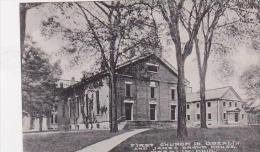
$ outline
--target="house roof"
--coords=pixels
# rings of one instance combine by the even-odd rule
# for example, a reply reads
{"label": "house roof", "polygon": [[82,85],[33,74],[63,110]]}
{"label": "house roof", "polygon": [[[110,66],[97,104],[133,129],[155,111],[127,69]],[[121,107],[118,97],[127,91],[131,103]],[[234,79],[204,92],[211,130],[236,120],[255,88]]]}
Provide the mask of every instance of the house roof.
{"label": "house roof", "polygon": [[[121,63],[118,66],[117,64],[116,70],[120,69],[129,65],[135,63],[139,61],[144,60],[152,56],[154,57],[167,67],[170,71],[176,75],[178,75],[178,71],[167,61],[164,59],[159,57],[154,54],[147,54],[149,55],[138,56],[131,59],[125,62]],[[108,74],[108,72],[106,71],[101,71],[88,78],[83,81],[85,82],[89,82],[96,78],[100,76],[104,76]],[[68,87],[68,88],[72,88],[71,87],[79,85],[81,82],[74,84]],[[186,78],[185,80],[188,85],[190,83]]]}
{"label": "house roof", "polygon": [[[233,93],[237,96],[240,101],[242,99],[239,96],[231,86],[228,86],[226,87],[219,88],[207,90],[205,92],[206,100],[210,100],[223,99],[223,98],[228,91],[229,90],[233,91]],[[186,95],[186,98],[187,102],[193,102],[200,101],[201,99],[200,97],[200,93],[198,92],[194,92],[196,93],[190,93]]]}

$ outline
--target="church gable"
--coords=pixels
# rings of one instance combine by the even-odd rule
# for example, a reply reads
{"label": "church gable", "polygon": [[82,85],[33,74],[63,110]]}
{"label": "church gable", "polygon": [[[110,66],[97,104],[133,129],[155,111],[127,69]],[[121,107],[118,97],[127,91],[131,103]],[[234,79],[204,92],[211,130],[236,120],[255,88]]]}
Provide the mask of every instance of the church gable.
{"label": "church gable", "polygon": [[175,81],[173,82],[177,81],[177,74],[172,67],[170,67],[163,61],[153,54],[142,59],[140,59],[134,62],[130,63],[129,64],[119,68],[117,71],[119,74],[128,75],[135,77],[139,79],[147,79],[158,80]]}

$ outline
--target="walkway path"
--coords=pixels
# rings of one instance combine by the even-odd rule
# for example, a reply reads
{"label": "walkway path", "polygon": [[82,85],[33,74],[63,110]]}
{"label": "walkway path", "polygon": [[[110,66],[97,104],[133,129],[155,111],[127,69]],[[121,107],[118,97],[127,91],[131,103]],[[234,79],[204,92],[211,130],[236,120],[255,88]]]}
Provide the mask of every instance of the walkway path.
{"label": "walkway path", "polygon": [[133,136],[139,133],[149,130],[150,129],[135,129],[135,130],[121,134],[105,140],[99,142],[92,145],[86,147],[76,152],[108,152],[115,147],[124,141],[132,136]]}

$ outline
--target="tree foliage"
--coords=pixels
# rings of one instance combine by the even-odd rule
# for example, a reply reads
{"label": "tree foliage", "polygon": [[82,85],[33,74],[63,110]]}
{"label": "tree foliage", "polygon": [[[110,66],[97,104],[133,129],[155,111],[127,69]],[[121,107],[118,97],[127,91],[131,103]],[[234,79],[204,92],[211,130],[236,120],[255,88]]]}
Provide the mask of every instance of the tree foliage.
{"label": "tree foliage", "polygon": [[[186,85],[185,80],[184,67],[186,59],[192,52],[194,42],[194,38],[197,36],[202,22],[205,16],[209,10],[217,4],[215,1],[210,1],[204,0],[196,1],[194,0],[190,1],[178,0],[180,1],[174,0],[167,0],[163,1],[158,1],[160,11],[169,28],[171,38],[174,43],[177,63],[178,69],[178,81],[177,85],[178,99],[178,118],[177,137],[184,137],[188,136],[186,124],[186,98],[185,87]],[[180,32],[183,28],[186,33],[188,38],[185,38],[185,34]]]}
{"label": "tree foliage", "polygon": [[53,64],[49,61],[49,56],[44,53],[41,49],[36,47],[36,43],[29,38],[27,39],[24,46],[24,50],[22,56],[22,94],[23,110],[28,112],[32,117],[36,117],[40,118],[44,115],[48,117],[50,116],[53,109],[55,98],[58,95],[55,92],[56,83],[62,72],[58,61]]}
{"label": "tree foliage", "polygon": [[240,77],[240,84],[241,88],[245,90],[246,96],[247,94],[248,99],[252,100],[256,100],[256,99],[260,98],[260,65],[251,65]]}

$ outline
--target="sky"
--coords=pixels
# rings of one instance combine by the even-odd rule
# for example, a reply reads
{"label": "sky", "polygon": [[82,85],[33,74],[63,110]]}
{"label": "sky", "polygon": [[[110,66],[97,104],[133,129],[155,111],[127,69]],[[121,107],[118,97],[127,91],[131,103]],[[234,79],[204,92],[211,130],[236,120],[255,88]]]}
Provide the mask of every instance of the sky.
{"label": "sky", "polygon": [[[43,12],[37,9],[32,9],[28,11],[27,18],[27,26],[26,33],[31,36],[33,40],[37,42],[38,46],[48,54],[52,57],[52,61],[61,60],[61,64],[63,71],[62,79],[70,80],[73,76],[78,80],[81,78],[83,70],[88,71],[91,69],[91,66],[94,62],[94,60],[88,61],[87,63],[85,62],[81,65],[70,68],[68,64],[71,57],[61,57],[56,55],[56,54],[64,42],[58,37],[48,38],[41,36],[40,24],[43,19],[48,16],[48,12]],[[236,50],[235,53],[228,57],[232,60],[234,64],[235,75],[227,82],[223,82],[217,77],[217,73],[216,69],[219,67],[218,62],[214,61],[214,57],[210,58],[209,61],[208,70],[206,80],[206,89],[212,89],[227,86],[231,86],[239,93],[242,98],[245,98],[243,91],[239,86],[239,75],[251,65],[256,64],[260,64],[260,54],[251,48],[246,46],[245,44],[238,44],[233,47],[233,50]],[[191,55],[187,59],[185,65],[185,74],[186,78],[190,81],[190,85],[192,88],[193,92],[199,90],[199,80],[197,64],[195,51],[193,51]],[[162,36],[161,40],[163,47],[163,58],[170,62],[173,66],[177,68],[176,64],[176,60],[174,47],[173,43],[167,43],[168,37]]]}

